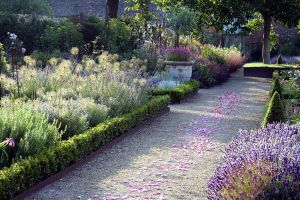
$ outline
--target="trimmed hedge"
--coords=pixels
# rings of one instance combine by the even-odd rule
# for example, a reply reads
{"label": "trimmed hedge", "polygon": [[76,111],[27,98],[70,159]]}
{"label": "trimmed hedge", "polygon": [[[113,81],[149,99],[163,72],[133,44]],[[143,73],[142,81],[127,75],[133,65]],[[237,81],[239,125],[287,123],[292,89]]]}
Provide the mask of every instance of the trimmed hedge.
{"label": "trimmed hedge", "polygon": [[281,99],[279,94],[276,90],[269,103],[265,114],[262,122],[262,126],[265,127],[268,123],[279,122],[284,122],[286,121],[285,108],[284,104]]}
{"label": "trimmed hedge", "polygon": [[180,103],[180,101],[189,96],[195,93],[199,90],[200,86],[200,82],[195,80],[191,80],[185,83],[184,83],[173,89],[156,89],[151,92],[152,96],[168,95],[171,97],[171,101],[174,103]]}
{"label": "trimmed hedge", "polygon": [[279,78],[273,78],[272,85],[272,86],[269,93],[270,98],[275,94],[273,93],[278,92],[280,96],[281,99],[282,97],[282,89],[281,87]]}
{"label": "trimmed hedge", "polygon": [[160,96],[158,97],[154,97],[151,101],[124,115],[110,119],[94,128],[92,128],[81,134],[73,137],[66,141],[63,141],[58,145],[40,153],[37,155],[25,159],[15,163],[9,167],[5,168],[0,171],[0,199],[6,200],[7,199],[11,199],[35,184],[64,169],[87,155],[103,146],[105,144],[136,126],[143,121],[151,117],[167,108],[170,101],[170,96]]}

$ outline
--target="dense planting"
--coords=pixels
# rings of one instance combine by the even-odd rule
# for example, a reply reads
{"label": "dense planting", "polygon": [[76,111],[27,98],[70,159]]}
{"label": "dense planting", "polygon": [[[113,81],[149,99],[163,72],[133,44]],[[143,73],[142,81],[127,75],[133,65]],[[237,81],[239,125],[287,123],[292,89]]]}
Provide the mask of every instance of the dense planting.
{"label": "dense planting", "polygon": [[213,200],[230,199],[298,199],[299,195],[300,181],[300,159],[299,155],[300,149],[299,143],[300,139],[298,128],[285,124],[270,124],[265,128],[254,131],[240,131],[238,135],[227,148],[223,159],[224,161],[218,168],[208,184],[208,198]]}
{"label": "dense planting", "polygon": [[36,155],[27,159],[20,160],[19,162],[15,163],[9,168],[5,168],[0,171],[0,193],[1,199],[9,200],[21,192],[27,189],[34,184],[50,176],[67,167],[78,160],[124,133],[130,129],[138,125],[143,121],[166,109],[169,103],[170,99],[168,96],[160,96],[152,99],[147,103],[131,111],[127,114],[116,117],[117,118],[110,119],[99,125],[69,139],[70,140],[63,141],[56,146],[40,152]]}

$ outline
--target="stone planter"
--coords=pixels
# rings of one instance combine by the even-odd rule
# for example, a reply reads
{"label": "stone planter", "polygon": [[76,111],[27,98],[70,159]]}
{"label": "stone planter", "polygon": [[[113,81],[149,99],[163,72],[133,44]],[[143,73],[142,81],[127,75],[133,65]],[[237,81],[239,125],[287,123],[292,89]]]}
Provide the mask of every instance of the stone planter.
{"label": "stone planter", "polygon": [[166,66],[168,71],[169,76],[174,79],[177,80],[184,81],[188,81],[191,79],[192,73],[193,62],[191,61],[184,62],[182,61],[165,61]]}

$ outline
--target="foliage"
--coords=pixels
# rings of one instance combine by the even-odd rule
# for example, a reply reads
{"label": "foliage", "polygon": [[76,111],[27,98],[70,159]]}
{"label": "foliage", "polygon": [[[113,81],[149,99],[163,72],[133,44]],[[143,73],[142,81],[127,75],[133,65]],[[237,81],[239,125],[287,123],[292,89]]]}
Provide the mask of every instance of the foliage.
{"label": "foliage", "polygon": [[161,97],[156,97],[147,103],[133,110],[127,114],[111,119],[79,135],[73,137],[66,141],[62,142],[55,147],[41,152],[33,157],[19,161],[8,168],[5,168],[0,171],[0,195],[3,200],[11,199],[31,186],[66,168],[67,167],[93,151],[101,147],[115,138],[131,129],[143,121],[153,116],[167,108],[170,98],[167,96],[159,96]]}
{"label": "foliage", "polygon": [[167,16],[167,26],[168,26],[175,32],[182,35],[190,35],[195,25],[195,17],[196,17],[194,12],[187,8],[186,7],[178,6],[179,7],[175,7]]}
{"label": "foliage", "polygon": [[195,57],[195,53],[189,48],[184,46],[180,46],[178,47],[166,47],[164,51],[165,56],[168,61],[189,61],[193,58]]}
{"label": "foliage", "polygon": [[57,50],[49,51],[45,51],[45,52],[37,50],[33,51],[30,57],[36,61],[37,65],[37,67],[44,67],[48,65],[51,58],[57,58],[61,57],[62,54],[61,54],[60,50],[56,49]]}
{"label": "foliage", "polygon": [[276,91],[273,95],[269,102],[267,110],[262,122],[262,126],[265,127],[266,127],[268,123],[279,122],[284,122],[286,121],[286,117],[285,106],[283,102],[280,97],[279,93]]}
{"label": "foliage", "polygon": [[162,62],[160,56],[160,54],[155,44],[147,43],[135,50],[134,54],[140,59],[146,61],[147,71],[148,72],[151,74],[155,73],[158,70],[162,68]]}
{"label": "foliage", "polygon": [[3,166],[8,165],[14,161],[15,159],[27,157],[27,156],[36,154],[42,150],[47,148],[56,144],[60,141],[61,135],[58,131],[55,121],[51,124],[48,123],[48,120],[45,114],[34,111],[21,106],[17,106],[12,109],[8,107],[0,108],[0,128],[1,126],[0,134],[1,142],[7,138],[13,138],[16,147],[7,152],[8,154],[8,160],[6,160],[0,165]]}
{"label": "foliage", "polygon": [[51,8],[49,4],[46,0],[25,0],[27,1],[19,0],[10,0],[8,1],[1,1],[0,4],[0,12],[5,12],[17,14],[31,14],[33,13],[43,15],[52,13],[51,12]]}
{"label": "foliage", "polygon": [[237,48],[233,47],[229,48],[221,48],[215,47],[212,45],[204,45],[201,50],[201,57],[210,61],[215,62],[218,64],[223,65],[228,68],[229,71],[232,72],[236,71],[238,68],[242,67],[246,60],[246,59]]}
{"label": "foliage", "polygon": [[263,47],[263,57],[264,63],[270,63],[270,39],[271,25],[272,19],[279,21],[286,25],[293,26],[299,23],[300,15],[298,11],[300,8],[300,2],[297,0],[291,0],[283,1],[279,0],[275,1],[271,0],[264,1],[258,0],[251,1],[247,0],[229,0],[224,2],[223,0],[195,1],[188,1],[182,0],[192,8],[195,7],[201,14],[206,20],[204,21],[211,21],[209,25],[213,25],[219,30],[223,30],[224,25],[229,25],[236,30],[241,27],[242,29],[246,21],[247,22],[249,19],[256,18],[255,13],[260,13],[264,21],[264,38],[265,38]]}
{"label": "foliage", "polygon": [[225,62],[225,57],[221,48],[214,47],[213,45],[205,45],[202,47],[201,56],[204,58],[217,63],[223,65],[224,65],[226,61]]}
{"label": "foliage", "polygon": [[81,24],[81,32],[83,36],[83,39],[85,43],[88,43],[95,40],[97,36],[103,39],[107,38],[106,37],[105,34],[109,34],[107,32],[107,28],[104,20],[98,17],[94,16],[87,16]]}
{"label": "foliage", "polygon": [[177,87],[178,83],[176,81],[170,80],[164,80],[166,81],[162,81],[158,84],[158,88],[161,89],[172,89]]}
{"label": "foliage", "polygon": [[225,155],[221,164],[217,169],[215,173],[208,183],[208,192],[207,190],[208,199],[296,199],[300,196],[299,189],[300,184],[299,163],[299,150],[300,135],[297,127],[290,126],[286,124],[268,124],[266,128],[262,128],[252,131],[240,131],[238,136],[226,147]]}
{"label": "foliage", "polygon": [[4,47],[2,43],[0,43],[0,73],[5,66],[7,62],[6,61],[6,55]]}
{"label": "foliage", "polygon": [[171,101],[174,103],[178,103],[179,102],[185,98],[197,92],[200,86],[200,84],[199,82],[195,80],[192,80],[185,83],[184,83],[173,89],[154,89],[151,93],[153,96],[168,95],[171,97]]}
{"label": "foliage", "polygon": [[279,78],[275,78],[272,82],[271,90],[270,91],[269,96],[272,97],[276,91],[277,92],[278,92],[279,95],[282,99],[282,89],[281,87]]}
{"label": "foliage", "polygon": [[125,55],[127,53],[131,53],[132,50],[136,48],[138,40],[136,39],[138,38],[137,33],[133,28],[127,25],[123,22],[116,19],[111,19],[108,24],[108,28],[106,27],[107,30],[102,30],[102,32],[96,38],[93,42],[97,51],[106,50],[110,52],[111,53],[117,53]]}
{"label": "foliage", "polygon": [[282,55],[280,53],[277,58],[276,64],[283,64]]}
{"label": "foliage", "polygon": [[44,52],[45,51],[51,52],[57,49],[62,50],[60,51],[66,52],[71,48],[77,46],[81,46],[83,42],[83,37],[80,31],[80,26],[68,20],[64,20],[58,23],[54,23],[47,25],[40,38],[41,48]]}
{"label": "foliage", "polygon": [[34,18],[34,17],[26,15],[18,15],[7,13],[1,13],[0,11],[0,34],[2,37],[0,38],[1,42],[7,46],[8,46],[8,42],[5,36],[8,32],[14,33],[18,36],[20,40],[24,42],[24,46],[27,50],[27,52],[31,53],[35,50],[40,48],[40,37],[42,34],[46,26],[51,23],[49,20],[45,19]]}
{"label": "foliage", "polygon": [[[143,78],[144,73],[143,68],[144,62],[138,59],[132,59],[128,61],[118,62],[118,55],[113,55],[103,52],[96,61],[85,56],[80,64],[76,62],[77,61],[52,58],[46,68],[42,69],[36,68],[36,61],[28,55],[24,57],[26,65],[21,67],[18,71],[18,82],[10,76],[1,75],[0,80],[1,88],[4,93],[14,98],[24,97],[28,106],[47,114],[50,122],[57,121],[61,124],[60,128],[64,131],[63,140],[80,133],[90,127],[94,126],[103,121],[108,117],[112,117],[126,113],[132,109],[148,101],[148,87],[147,80]],[[78,48],[72,48],[72,55],[78,54]]]}
{"label": "foliage", "polygon": [[278,53],[282,55],[289,56],[296,56],[300,55],[300,49],[292,44],[293,43],[286,43],[279,47]]}
{"label": "foliage", "polygon": [[198,61],[196,61],[194,68],[194,69],[193,73],[192,78],[200,82],[202,87],[208,88],[217,84],[217,82],[214,77],[215,77],[214,71],[204,63],[202,63]]}

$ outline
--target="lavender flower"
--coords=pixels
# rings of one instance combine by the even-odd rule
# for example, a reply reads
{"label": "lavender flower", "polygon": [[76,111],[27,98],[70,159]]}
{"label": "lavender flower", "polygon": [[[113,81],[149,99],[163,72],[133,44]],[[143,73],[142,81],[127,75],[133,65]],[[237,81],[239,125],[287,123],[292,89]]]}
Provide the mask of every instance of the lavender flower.
{"label": "lavender flower", "polygon": [[181,46],[177,47],[166,47],[164,51],[164,53],[167,58],[167,60],[172,61],[188,61],[193,58],[196,57],[196,53],[191,50],[190,48],[184,46]]}
{"label": "lavender flower", "polygon": [[[209,200],[230,199],[267,199],[271,196],[273,197],[277,195],[283,196],[283,199],[297,199],[300,194],[299,186],[300,174],[300,135],[296,127],[285,124],[269,124],[266,128],[262,128],[256,131],[240,131],[239,135],[232,142],[226,149],[224,161],[217,169],[213,177],[209,180],[207,194]],[[290,189],[282,190],[278,189],[276,185],[285,185],[281,187]],[[274,193],[279,190],[279,194]]]}

